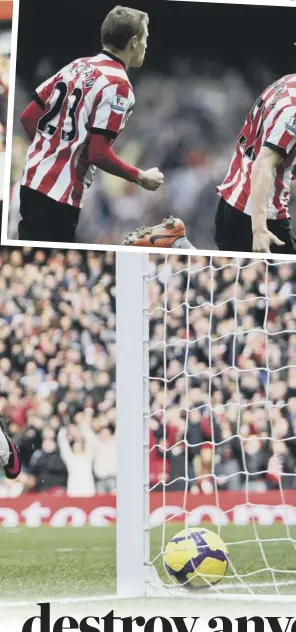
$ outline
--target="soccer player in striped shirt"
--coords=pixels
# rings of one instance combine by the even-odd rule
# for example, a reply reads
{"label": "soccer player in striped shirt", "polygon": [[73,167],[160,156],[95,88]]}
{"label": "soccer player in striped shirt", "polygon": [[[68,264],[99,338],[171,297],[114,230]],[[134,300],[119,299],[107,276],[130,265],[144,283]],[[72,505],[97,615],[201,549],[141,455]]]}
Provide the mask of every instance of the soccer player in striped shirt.
{"label": "soccer player in striped shirt", "polygon": [[292,228],[288,208],[292,182],[296,174],[296,74],[291,74],[280,79],[266,89],[258,99],[249,113],[239,136],[234,155],[224,182],[218,189],[221,196],[215,220],[215,240],[219,250],[232,251],[296,254],[296,243]]}
{"label": "soccer player in striped shirt", "polygon": [[20,118],[31,141],[26,158],[20,193],[20,211],[22,218],[19,225],[19,239],[32,241],[75,242],[75,233],[86,192],[92,181],[95,167],[152,191],[156,191],[163,182],[163,175],[156,167],[143,171],[122,161],[113,151],[112,145],[117,136],[124,128],[133,109],[135,101],[132,87],[127,75],[128,67],[142,67],[147,45],[149,17],[146,13],[130,8],[117,6],[106,17],[101,27],[102,52],[95,57],[78,59],[68,65],[41,85],[34,94],[34,98]]}
{"label": "soccer player in striped shirt", "polygon": [[[234,155],[224,182],[218,189],[220,200],[215,220],[215,240],[219,250],[232,251],[296,254],[296,240],[292,230],[288,207],[292,182],[296,177],[296,73],[284,77],[267,88],[257,100],[247,117],[239,136]],[[186,238],[184,224],[178,219],[170,218],[161,225],[148,228],[144,227],[127,236],[124,243],[136,246],[157,246],[194,248]]]}

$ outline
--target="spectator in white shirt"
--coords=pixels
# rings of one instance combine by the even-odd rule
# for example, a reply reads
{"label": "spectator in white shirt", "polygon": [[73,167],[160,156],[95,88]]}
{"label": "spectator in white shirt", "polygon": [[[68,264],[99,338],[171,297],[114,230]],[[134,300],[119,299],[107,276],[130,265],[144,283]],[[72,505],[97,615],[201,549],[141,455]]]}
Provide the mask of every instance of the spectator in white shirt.
{"label": "spectator in white shirt", "polygon": [[83,436],[77,426],[70,424],[68,428],[62,427],[58,434],[58,444],[61,456],[66,466],[68,472],[67,495],[73,497],[90,497],[95,495],[95,486],[92,468],[92,462],[93,448],[90,436]]}

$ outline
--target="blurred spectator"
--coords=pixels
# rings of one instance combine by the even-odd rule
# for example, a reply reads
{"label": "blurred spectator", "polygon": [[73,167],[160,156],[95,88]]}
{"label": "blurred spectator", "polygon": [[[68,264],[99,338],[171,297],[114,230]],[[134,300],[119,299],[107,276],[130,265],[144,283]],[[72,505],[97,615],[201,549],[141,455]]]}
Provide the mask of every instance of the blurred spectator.
{"label": "blurred spectator", "polygon": [[113,493],[116,488],[116,445],[114,433],[114,428],[109,424],[106,426],[101,427],[96,437],[94,437],[94,470],[96,481],[96,489],[98,493]]}
{"label": "blurred spectator", "polygon": [[59,453],[56,442],[53,438],[49,437],[42,440],[41,450],[36,451],[33,455],[30,462],[30,474],[28,478],[28,485],[29,489],[39,492],[48,491],[55,492],[66,488],[67,474],[64,462]]}
{"label": "blurred spectator", "polygon": [[68,428],[62,427],[58,434],[58,444],[61,457],[67,468],[68,475],[67,490],[68,496],[84,496],[86,497],[95,495],[95,487],[92,468],[92,438],[82,434],[77,426],[70,424]]}

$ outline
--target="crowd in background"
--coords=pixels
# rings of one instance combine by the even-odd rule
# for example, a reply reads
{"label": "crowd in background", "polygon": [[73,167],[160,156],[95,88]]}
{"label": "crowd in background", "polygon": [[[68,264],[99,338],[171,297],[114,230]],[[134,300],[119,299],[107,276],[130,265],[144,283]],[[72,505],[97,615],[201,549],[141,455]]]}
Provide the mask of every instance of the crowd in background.
{"label": "crowd in background", "polygon": [[[242,260],[239,267],[235,259],[175,256],[165,257],[152,255],[150,259],[149,283],[150,301],[150,384],[151,406],[150,429],[150,481],[152,489],[161,489],[164,482],[173,490],[188,488],[193,493],[211,493],[215,488],[259,490],[296,487],[296,302],[296,266],[292,263]],[[29,491],[91,496],[97,493],[116,493],[115,311],[116,307],[114,253],[68,251],[25,248],[15,250],[1,247],[0,255],[0,410],[10,418],[9,431],[21,449],[22,471],[16,482],[1,478],[0,496],[12,496]]]}
{"label": "crowd in background", "polygon": [[[190,62],[181,59],[173,63],[169,74],[143,69],[135,79],[136,108],[128,123],[127,128],[115,143],[115,149],[123,159],[144,169],[156,165],[165,173],[165,184],[155,193],[148,192],[137,186],[98,171],[87,197],[81,216],[77,237],[79,242],[116,244],[121,243],[125,234],[137,226],[158,224],[166,215],[172,214],[182,218],[186,223],[191,241],[196,247],[206,249],[215,248],[213,237],[213,225],[217,204],[216,187],[223,181],[235,146],[236,140],[246,115],[261,89],[277,78],[273,73],[257,64],[253,73],[249,72],[248,79],[237,70],[215,64]],[[15,238],[17,234],[19,199],[19,181],[21,177],[27,145],[19,119],[20,114],[31,98],[24,84],[18,78],[16,86],[13,162],[13,188],[12,192],[9,233],[11,238]],[[53,73],[53,67],[49,59],[43,59],[37,68],[35,81],[36,85]]]}
{"label": "crowd in background", "polygon": [[116,461],[115,440],[116,413],[115,408],[115,324],[114,266],[113,253],[103,253],[41,250],[29,248],[15,249],[0,248],[0,406],[2,413],[10,417],[9,432],[21,448],[22,472],[16,482],[3,479],[0,494],[17,495],[23,491],[47,491],[58,492],[67,491],[69,495],[91,496],[96,492],[115,492]]}
{"label": "crowd in background", "polygon": [[282,488],[296,488],[296,302],[296,266],[291,263],[280,262],[268,263],[242,259],[239,266],[235,259],[196,257],[170,256],[165,264],[155,257],[151,272],[150,298],[151,324],[150,336],[151,352],[151,484],[154,489],[160,489],[165,481],[171,490],[189,489],[194,493],[210,493],[218,489],[260,491]]}

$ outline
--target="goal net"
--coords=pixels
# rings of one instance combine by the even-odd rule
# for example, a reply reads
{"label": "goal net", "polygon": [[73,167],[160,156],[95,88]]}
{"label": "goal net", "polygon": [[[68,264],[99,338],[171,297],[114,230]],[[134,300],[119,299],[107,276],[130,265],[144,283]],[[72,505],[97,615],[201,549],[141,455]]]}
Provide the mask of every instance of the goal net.
{"label": "goal net", "polygon": [[229,555],[229,569],[222,581],[213,585],[206,576],[199,597],[258,599],[296,599],[296,439],[296,265],[290,262],[216,257],[117,253],[117,315],[118,497],[118,591],[123,595],[187,593],[187,580],[176,586],[166,569],[164,552],[167,544],[180,530],[202,526],[216,532],[226,544]]}

